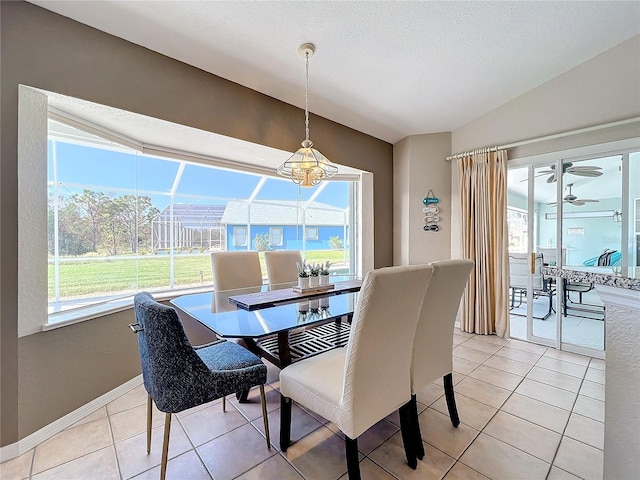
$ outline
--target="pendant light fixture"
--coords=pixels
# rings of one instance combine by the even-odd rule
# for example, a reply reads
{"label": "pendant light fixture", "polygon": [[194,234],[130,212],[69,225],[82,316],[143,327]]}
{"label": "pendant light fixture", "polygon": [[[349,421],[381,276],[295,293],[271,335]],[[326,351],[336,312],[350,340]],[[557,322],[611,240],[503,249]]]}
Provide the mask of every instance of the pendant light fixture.
{"label": "pendant light fixture", "polygon": [[310,43],[303,43],[298,49],[298,53],[305,58],[306,62],[305,97],[305,139],[302,143],[302,148],[299,149],[276,170],[278,174],[291,179],[295,183],[303,187],[309,187],[318,185],[322,179],[334,176],[338,170],[324,155],[314,148],[309,136],[309,110],[308,106],[309,58],[315,53],[315,46]]}

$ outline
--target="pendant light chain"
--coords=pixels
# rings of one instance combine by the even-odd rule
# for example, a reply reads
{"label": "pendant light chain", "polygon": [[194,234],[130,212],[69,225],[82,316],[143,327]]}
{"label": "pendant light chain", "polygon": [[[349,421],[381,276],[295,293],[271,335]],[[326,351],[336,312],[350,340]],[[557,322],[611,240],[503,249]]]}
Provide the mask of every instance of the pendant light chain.
{"label": "pendant light chain", "polygon": [[309,52],[305,52],[306,62],[306,68],[305,91],[305,130],[306,140],[309,141],[309,107],[308,94],[309,72]]}
{"label": "pendant light chain", "polygon": [[[309,62],[315,51],[315,46],[311,43],[303,43],[298,49],[298,53],[305,58],[305,139],[302,143],[300,148],[294,153],[281,165],[276,169],[278,174],[291,179],[294,183],[302,187],[312,187],[317,185],[324,179],[334,176],[338,172],[338,168],[334,165],[321,153],[317,150],[313,148],[313,144],[310,139],[309,116]],[[298,191],[298,209],[300,206],[300,191]]]}

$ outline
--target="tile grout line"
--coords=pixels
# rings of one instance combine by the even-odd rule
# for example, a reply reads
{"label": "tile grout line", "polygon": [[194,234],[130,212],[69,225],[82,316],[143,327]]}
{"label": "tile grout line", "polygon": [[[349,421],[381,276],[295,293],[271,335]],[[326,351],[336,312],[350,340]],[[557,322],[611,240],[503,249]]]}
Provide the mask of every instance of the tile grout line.
{"label": "tile grout line", "polygon": [[[566,435],[566,431],[571,420],[571,418],[574,413],[574,409],[579,397],[579,392],[582,387],[584,383],[587,372],[590,365],[593,357],[590,357],[589,363],[587,364],[587,368],[584,376],[581,380],[580,386],[576,395],[576,399],[574,401],[567,423],[564,428],[562,434],[561,439],[555,452],[553,458],[553,462],[555,462],[561,444]],[[585,443],[567,436],[567,438],[570,438],[575,441],[588,446],[592,446]],[[577,412],[576,415],[580,415]],[[603,452],[605,450],[600,450]],[[574,474],[571,472],[568,473]],[[563,470],[565,469],[560,469]]]}
{"label": "tile grout line", "polygon": [[[518,450],[522,451],[528,455],[533,456],[531,457],[538,458],[527,452],[525,452],[514,446],[509,444],[486,433],[484,433],[485,428],[486,428],[493,419],[501,410],[504,405],[515,392],[516,388],[523,382],[526,377],[526,375],[522,377],[522,378],[514,388],[509,395],[496,410],[493,414],[489,419],[478,432],[478,433],[469,444],[461,453],[454,464],[459,462],[466,467],[471,469],[475,471],[488,478],[491,478],[481,472],[479,472],[475,469],[461,461],[461,460],[463,456],[471,446],[478,438],[482,433],[498,441]],[[479,366],[484,365],[486,361],[495,356],[496,356],[510,360],[514,360],[507,357],[501,357],[498,355],[496,355],[496,353],[506,346],[510,343],[511,343],[511,337],[508,342],[500,346],[501,347],[488,357],[484,362],[480,363],[477,367],[470,372],[471,373],[476,370]],[[527,373],[528,374],[533,368],[533,364]],[[551,463],[549,466],[549,471],[548,469],[547,475],[550,470],[551,466]],[[475,400],[477,401],[484,404],[485,406],[484,402],[480,402],[479,400]],[[490,385],[494,385],[488,382],[484,382],[485,383],[489,383]],[[541,353],[540,358],[543,357]],[[487,405],[493,408],[495,408],[489,405]],[[529,353],[531,352],[527,352],[525,353]],[[505,373],[509,373],[511,372],[507,372]],[[524,362],[519,362],[522,363]],[[469,427],[472,428],[474,427]]]}
{"label": "tile grout line", "polygon": [[[580,383],[577,392],[575,392],[576,396],[569,411],[569,419],[562,430],[562,433],[556,432],[534,422],[530,422],[532,424],[560,434],[560,441],[556,449],[549,468],[554,467],[553,463],[556,459],[560,446],[560,444],[564,438],[571,438],[566,436],[566,432],[568,427],[569,421],[572,415],[576,415],[580,416],[581,415],[573,411],[580,396],[580,392],[585,383],[587,374],[589,369],[602,370],[593,366],[595,358],[588,357],[589,359],[584,373],[581,378],[573,375],[570,375],[561,371],[552,370],[541,365],[538,364],[544,357],[554,361],[575,365],[581,365],[561,358],[557,358],[545,355],[550,349],[552,347],[546,347],[543,352],[539,354],[526,350],[521,350],[511,345],[513,339],[509,339],[505,344],[495,344],[492,342],[486,342],[487,346],[498,347],[496,351],[492,353],[474,348],[474,344],[468,344],[470,340],[478,338],[478,336],[462,337],[463,341],[458,344],[453,346],[453,351],[459,346],[463,346],[470,349],[478,351],[479,353],[488,354],[488,357],[483,361],[478,363],[474,368],[470,370],[468,374],[457,373],[463,377],[460,381],[461,381],[468,377],[476,380],[488,385],[494,386],[493,383],[469,376],[481,366],[498,370],[512,375],[521,376],[498,368],[485,364],[493,357],[499,358],[504,361],[521,363],[530,367],[524,376],[522,376],[518,383],[514,388],[504,390],[510,390],[509,394],[489,419],[482,427],[477,434],[467,446],[454,461],[452,465],[444,472],[441,478],[445,476],[454,468],[457,463],[460,463],[467,468],[477,471],[476,470],[460,461],[460,460],[465,453],[477,439],[480,435],[482,433],[501,442],[501,440],[485,433],[485,429],[489,424],[502,409],[504,406],[514,394],[516,389],[518,388],[531,372],[535,368],[539,368],[556,374],[565,375],[575,378],[580,378]],[[534,364],[530,365],[524,362],[520,362],[519,360],[498,355],[496,354],[505,348],[509,348],[520,351],[524,353],[533,354],[539,357]],[[118,470],[119,477],[123,480],[123,474],[116,448],[116,443],[112,425],[112,416],[106,408],[106,416],[109,427],[109,431],[111,438],[111,445],[116,456],[116,466]],[[286,461],[288,465],[292,467],[301,477],[306,479],[306,476],[301,473],[293,464],[288,461],[284,454],[276,449],[275,453],[258,464],[259,465],[274,457],[276,455],[278,455]],[[255,426],[243,412],[239,410],[239,406],[232,402],[230,402],[234,405],[234,409],[241,415],[245,422],[242,426],[243,426],[247,423],[251,424],[252,428],[262,437],[265,438],[261,431]],[[187,434],[187,438],[192,451],[193,450],[205,468],[208,474],[213,478],[213,476],[199,454],[190,436]],[[35,463],[35,458],[37,446],[33,448],[33,451],[30,459],[28,477],[30,480],[33,476],[33,470]],[[394,478],[398,478],[391,472],[381,465],[377,463],[367,455],[363,455],[363,459],[367,458],[372,462]],[[507,445],[535,458],[546,463],[545,461],[526,451],[520,449],[503,441]],[[433,404],[443,396],[441,394],[439,397],[428,405],[426,405],[425,411],[433,406]],[[565,389],[552,384],[541,382],[541,383],[564,391]],[[572,438],[575,441],[579,443],[594,448],[598,448],[586,443]],[[178,422],[181,428],[186,432],[181,420],[177,415],[174,416],[178,418]],[[237,427],[214,438],[219,438],[224,435],[241,427]],[[582,395],[586,398],[592,399],[601,402],[598,398],[593,398],[586,395]],[[380,444],[376,449],[383,445],[391,437],[389,437]],[[552,404],[548,404],[542,400],[534,399],[548,405],[555,406]],[[135,406],[122,411],[130,410],[140,406]],[[427,442],[432,447],[439,451],[441,450]],[[598,420],[582,415],[586,418],[596,421]],[[87,456],[89,454],[85,454],[73,460]],[[529,420],[513,415],[517,418],[520,418],[525,421],[529,421]],[[176,458],[181,455],[190,451],[188,450],[175,457]],[[275,391],[279,390],[276,387],[270,386]],[[321,423],[320,427],[327,425]],[[482,404],[487,405],[483,402],[477,401]],[[556,467],[565,472],[566,470]],[[144,473],[140,471],[137,475]],[[499,385],[495,385],[496,387],[501,388]],[[448,456],[445,451],[442,453]],[[550,473],[550,469],[547,474],[547,477]],[[464,358],[460,357],[460,359],[465,360]],[[598,382],[592,382],[594,383],[601,384]],[[573,393],[570,390],[565,390]],[[96,452],[102,449],[97,449]],[[212,438],[208,441],[214,440]],[[337,433],[332,431],[333,434]],[[442,388],[442,385],[438,386]]]}
{"label": "tile grout line", "polygon": [[[580,415],[574,412],[575,405],[580,395],[579,393],[585,380],[586,380],[586,375],[589,368],[593,359],[592,357],[589,357],[589,361],[586,367],[583,377],[573,377],[576,378],[580,378],[580,385],[578,388],[578,392],[574,393],[577,393],[570,411],[569,409],[569,418],[563,429],[562,433],[560,433],[560,442],[558,443],[558,447],[557,447],[552,460],[549,464],[550,466],[547,476],[547,478],[551,471],[552,466],[553,468],[554,466],[554,462],[556,458],[562,441],[565,437],[565,433],[572,415],[573,414]],[[484,432],[484,429],[497,414],[501,410],[504,405],[515,392],[516,386],[513,390],[512,392],[502,405],[485,425],[476,438],[482,433]],[[484,434],[487,435],[512,447],[524,452],[525,453],[546,463],[543,459],[540,459],[534,455],[518,448],[492,436],[486,433]],[[532,365],[527,374],[528,375],[538,363],[541,359],[545,357],[545,353],[552,347],[547,347],[544,353],[541,354],[540,357],[536,363]],[[564,375],[571,376],[562,372],[558,372],[553,370],[545,369],[545,368],[541,366],[537,368],[540,368],[551,371],[555,373],[559,373]],[[533,422],[529,422],[531,423],[538,426],[542,428],[545,428],[555,433],[559,433],[542,426],[543,425],[538,425]],[[539,382],[556,388],[558,388],[562,390],[569,391],[561,388],[554,385],[547,384],[543,382]],[[592,446],[578,440],[572,438],[572,440],[576,440],[575,441],[588,446]],[[525,378],[527,378],[526,375],[525,375],[518,385],[520,385]],[[553,360],[561,361],[565,361],[563,360],[554,358],[555,359]],[[575,364],[572,362],[567,362],[565,363],[570,363],[575,365],[579,365],[580,364]],[[465,451],[472,445],[470,444],[465,450]],[[524,419],[521,420],[529,421],[530,420]],[[517,418],[521,418],[522,417],[514,416]],[[546,357],[547,358],[552,358],[554,357]],[[480,365],[484,365],[484,362],[481,364]],[[509,344],[505,344],[504,346],[508,345]],[[492,356],[495,355],[496,351]],[[547,402],[543,402],[541,403],[545,403]],[[585,418],[589,418],[591,417],[587,417]],[[566,438],[570,438],[572,437],[568,437]],[[467,466],[468,468],[468,465],[464,465]],[[472,370],[473,371],[476,369]],[[475,437],[474,440],[475,442]],[[555,467],[558,468],[560,467]],[[570,473],[572,472],[567,472]]]}
{"label": "tile grout line", "polygon": [[[41,444],[46,442],[49,438],[40,444],[33,447],[33,454],[31,462],[29,475],[28,478],[31,479],[35,475],[39,475],[43,473],[70,463],[105,449],[113,445],[114,450],[114,454],[116,454],[115,449],[115,445],[113,442],[113,437],[111,434],[112,438],[112,443],[98,448],[80,455],[58,464],[49,467],[41,471],[34,474],[33,469],[35,462],[35,458],[36,450]],[[79,427],[77,423],[68,427],[55,435],[57,435],[65,431]],[[108,411],[107,414],[107,422],[109,426],[109,430],[112,435],[111,426],[108,417]],[[91,415],[96,412],[91,412],[93,413],[88,414],[85,418]],[[84,420],[83,418],[78,421]],[[97,421],[96,419],[91,422]]]}
{"label": "tile grout line", "polygon": [[104,408],[107,416],[107,420],[109,427],[109,432],[111,437],[113,449],[114,454],[116,458],[116,466],[118,473],[119,478],[122,480],[123,478],[122,469],[120,465],[120,460],[117,451],[116,447],[116,443],[111,422],[111,415],[106,405],[102,408]]}
{"label": "tile grout line", "polygon": [[35,461],[35,457],[36,449],[38,446],[36,446],[33,448],[32,457],[30,461],[29,471],[28,475],[28,479],[31,480],[33,473],[33,469]]}
{"label": "tile grout line", "polygon": [[[502,411],[502,408],[506,403],[513,395],[520,384],[526,379],[528,374],[532,371],[534,367],[538,366],[538,364],[542,358],[550,358],[557,361],[562,361],[575,365],[579,365],[572,362],[564,361],[564,360],[545,356],[551,347],[545,347],[545,350],[539,354],[525,350],[521,350],[514,347],[510,347],[516,349],[526,353],[528,353],[540,356],[539,357],[534,364],[531,364],[529,369],[527,373],[521,379],[516,387],[512,389],[510,394],[496,411],[486,423],[470,443],[460,455],[459,458],[461,458],[464,454],[470,447],[473,443],[480,435],[482,433],[492,438],[520,451],[549,465],[549,468],[547,472],[547,478],[550,473],[558,451],[563,438],[565,438],[565,433],[568,426],[569,420],[567,422],[564,427],[562,433],[556,432],[545,427],[541,425],[537,425],[537,424],[533,422],[529,422],[532,424],[550,431],[554,433],[560,433],[560,441],[552,459],[551,462],[547,462],[544,460],[537,457],[529,452],[527,452],[505,442],[490,435],[484,431],[486,427],[497,414],[498,412]],[[546,367],[540,366],[538,367],[552,372],[574,377],[575,378],[580,378],[581,382],[575,397],[571,410],[569,410],[569,419],[574,412],[573,410],[577,401],[579,396],[579,392],[583,384],[589,367],[593,359],[592,360],[591,356],[588,364],[582,377],[577,377],[564,373],[544,368]],[[481,366],[486,364],[489,359],[495,356],[508,360],[513,361],[519,361],[506,357],[502,357],[496,354],[504,348],[509,346],[511,339],[509,341],[502,345],[493,353],[488,356],[490,357],[478,364],[478,366],[472,369],[467,375],[462,375],[466,378]],[[468,338],[459,344],[454,346],[454,351],[457,346],[464,345],[469,339],[477,337]],[[472,345],[466,345],[465,347],[475,350],[482,353],[488,353],[481,350],[474,349]],[[457,458],[454,464],[459,462],[475,471],[473,468],[465,464],[458,459]],[[555,388],[559,388],[562,390],[569,391],[553,385],[547,384],[543,382],[539,382],[544,384]],[[513,415],[517,418],[519,418],[524,421],[529,421],[529,420]],[[489,382],[482,382],[492,385],[494,385]],[[446,472],[450,471],[453,466],[452,467]],[[501,387],[496,385],[496,387],[503,388]],[[546,402],[541,401],[541,402],[546,404]],[[495,369],[500,370],[499,367]],[[428,444],[435,448],[435,446]],[[518,363],[524,363],[523,361]],[[489,368],[495,368],[494,366]],[[511,373],[504,370],[507,373]],[[553,406],[555,405],[549,404],[547,404]],[[484,402],[480,402],[481,403],[485,404]],[[467,360],[463,358],[459,357],[465,360]],[[474,378],[473,376],[469,378]],[[583,441],[579,443],[584,443]]]}
{"label": "tile grout line", "polygon": [[[480,435],[484,430],[484,429],[497,414],[500,410],[501,407],[499,407],[480,430],[477,430],[478,433],[475,435],[471,441],[464,449],[457,458],[454,458],[454,462],[440,478],[444,478],[454,467],[458,463],[459,463],[472,470],[480,474],[481,475],[486,477],[487,476],[480,472],[468,465],[467,465],[460,460],[464,454],[470,447],[473,443]],[[463,377],[468,378],[470,373],[474,371],[482,365],[488,360],[495,355],[496,352],[500,350],[504,346],[511,342],[507,342],[501,346],[497,351],[492,354],[490,354],[488,358],[473,369],[466,375]],[[435,446],[428,442],[424,442],[432,447],[446,455],[450,456]],[[472,338],[476,337],[470,337],[463,342],[455,346],[453,350],[455,350],[455,347],[462,345]],[[475,399],[472,399],[478,402],[493,408],[495,408],[491,406],[486,404],[485,403]],[[475,429],[469,425],[463,423],[465,422],[459,421],[470,428]],[[483,381],[483,383],[489,383],[484,381]],[[472,348],[471,346],[467,348]],[[488,353],[487,351],[483,353]],[[427,409],[431,407],[429,406]],[[478,362],[473,362],[476,363]],[[510,372],[505,372],[508,373]],[[475,377],[470,377],[473,378]]]}
{"label": "tile grout line", "polygon": [[[239,478],[237,477],[264,463],[269,460],[275,456],[279,456],[281,458],[297,473],[298,473],[303,480],[307,480],[305,475],[292,463],[288,459],[282,451],[277,447],[273,447],[275,453],[266,459],[256,465],[255,465],[245,472],[244,472],[233,478]],[[239,410],[239,406],[236,405],[235,402],[230,402],[242,416],[246,419],[248,424],[253,428],[266,440],[266,435],[263,435],[259,429],[244,413]],[[273,385],[269,384],[271,388],[279,394],[279,388],[274,387]],[[275,411],[281,409],[278,407],[269,413],[267,408],[267,416]],[[326,425],[320,424],[319,428],[320,428]],[[319,429],[316,429],[309,433],[310,434],[314,432]]]}
{"label": "tile grout line", "polygon": [[[184,425],[182,424],[181,417],[177,415],[175,416],[187,439],[192,448],[191,449],[195,454],[198,459],[211,479],[215,478],[212,473],[209,469],[204,461],[201,456],[193,442]],[[169,462],[169,459],[167,459],[167,466]],[[182,453],[188,453],[188,451]],[[178,457],[173,457],[176,458]]]}

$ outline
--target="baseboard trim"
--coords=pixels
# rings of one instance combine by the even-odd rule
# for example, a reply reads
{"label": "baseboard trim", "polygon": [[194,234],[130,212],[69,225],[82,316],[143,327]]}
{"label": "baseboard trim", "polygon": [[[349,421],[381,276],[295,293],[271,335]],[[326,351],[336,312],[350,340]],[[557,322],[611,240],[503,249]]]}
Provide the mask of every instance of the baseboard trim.
{"label": "baseboard trim", "polygon": [[138,375],[132,379],[53,422],[33,433],[15,443],[0,447],[0,463],[17,457],[30,450],[41,443],[86,417],[86,416],[103,407],[143,383],[142,375]]}
{"label": "baseboard trim", "polygon": [[1,447],[0,448],[0,463],[10,460],[19,456],[20,455],[19,451],[19,447],[18,443],[14,443]]}

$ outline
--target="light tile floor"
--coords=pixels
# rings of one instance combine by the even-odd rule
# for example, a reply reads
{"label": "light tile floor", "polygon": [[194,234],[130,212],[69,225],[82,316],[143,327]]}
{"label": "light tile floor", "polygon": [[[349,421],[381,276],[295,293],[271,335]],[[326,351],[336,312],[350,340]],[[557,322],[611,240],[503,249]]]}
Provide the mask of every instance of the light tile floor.
{"label": "light tile floor", "polygon": [[[603,463],[604,407],[604,361],[518,341],[456,332],[454,339],[454,382],[461,423],[457,430],[451,426],[440,380],[424,388],[419,394],[421,427],[426,454],[415,472],[406,465],[396,412],[377,424],[358,439],[363,479],[509,479],[601,479]],[[215,479],[334,480],[347,478],[343,438],[335,426],[314,414],[293,406],[292,445],[285,454],[278,447],[279,417],[278,369],[270,365],[267,393],[272,448],[267,450],[264,440],[258,393],[252,390],[249,403],[241,404],[231,397],[223,414],[220,401],[177,414],[172,423],[167,479]],[[146,455],[146,392],[139,386],[23,455],[0,465],[0,476],[3,480],[18,479],[158,479],[164,415],[155,409],[152,452]]]}

